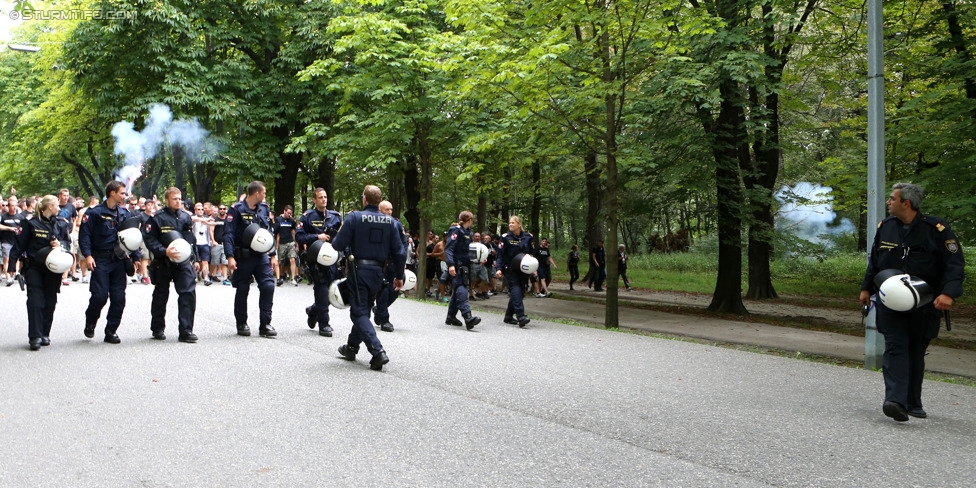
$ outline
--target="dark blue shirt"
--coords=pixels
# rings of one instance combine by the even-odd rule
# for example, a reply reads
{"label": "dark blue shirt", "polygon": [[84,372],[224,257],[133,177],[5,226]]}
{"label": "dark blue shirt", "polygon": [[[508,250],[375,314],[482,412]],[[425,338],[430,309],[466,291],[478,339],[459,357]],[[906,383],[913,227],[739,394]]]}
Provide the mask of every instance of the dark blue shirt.
{"label": "dark blue shirt", "polygon": [[333,240],[333,246],[337,249],[350,248],[356,259],[363,259],[384,262],[392,260],[397,279],[404,280],[405,253],[392,216],[379,213],[377,205],[369,205],[360,211],[354,211],[347,215],[339,231]]}
{"label": "dark blue shirt", "polygon": [[95,253],[102,253],[115,250],[118,240],[118,229],[120,223],[130,217],[130,213],[122,205],[118,205],[115,210],[108,209],[106,202],[102,203],[85,211],[79,230],[79,247],[83,256],[88,257]]}
{"label": "dark blue shirt", "polygon": [[193,231],[193,223],[189,214],[180,210],[173,211],[167,207],[159,211],[150,218],[143,230],[144,234],[144,241],[146,246],[156,259],[166,258],[166,248],[161,241],[162,236],[172,231],[178,231],[190,245],[194,255],[191,261],[187,261],[187,263],[199,261],[196,255],[196,238]]}
{"label": "dark blue shirt", "polygon": [[498,253],[495,268],[504,272],[507,271],[514,257],[520,254],[531,254],[533,250],[533,235],[525,231],[517,235],[511,232],[507,232],[500,237],[498,248]]}
{"label": "dark blue shirt", "polygon": [[445,251],[445,260],[448,266],[466,266],[470,264],[471,260],[471,253],[470,246],[472,242],[473,231],[462,226],[459,226],[451,228],[446,239],[444,253]]}
{"label": "dark blue shirt", "polygon": [[323,213],[316,208],[312,208],[304,213],[300,219],[297,227],[295,239],[299,244],[308,245],[317,240],[319,234],[328,234],[330,238],[334,238],[342,224],[342,219],[339,213],[333,210],[326,209]]}
{"label": "dark blue shirt", "polygon": [[225,255],[229,258],[236,258],[235,253],[235,246],[242,241],[244,230],[252,223],[256,223],[261,227],[268,230],[273,233],[273,229],[269,219],[269,208],[267,204],[263,202],[258,203],[256,208],[249,208],[245,201],[234,203],[228,210],[225,227],[224,238],[224,249]]}

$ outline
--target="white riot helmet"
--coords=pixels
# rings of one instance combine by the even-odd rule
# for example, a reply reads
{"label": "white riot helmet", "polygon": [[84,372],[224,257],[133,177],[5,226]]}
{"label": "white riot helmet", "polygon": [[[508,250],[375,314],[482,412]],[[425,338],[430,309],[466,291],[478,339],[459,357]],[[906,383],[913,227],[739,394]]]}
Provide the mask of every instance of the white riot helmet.
{"label": "white riot helmet", "polygon": [[473,242],[469,246],[471,253],[471,258],[473,262],[481,263],[485,261],[488,257],[490,252],[488,248],[483,244],[479,242]]}
{"label": "white riot helmet", "polygon": [[275,240],[271,232],[255,223],[251,223],[243,232],[242,239],[244,245],[254,251],[260,253],[267,253],[273,248]]}
{"label": "white riot helmet", "polygon": [[518,267],[519,271],[527,275],[531,275],[532,273],[536,272],[539,266],[539,261],[533,256],[529,254],[520,253],[513,258],[512,265]]}
{"label": "white riot helmet", "polygon": [[329,296],[328,296],[330,305],[340,309],[344,309],[348,308],[351,301],[351,290],[349,290],[350,283],[347,280],[347,278],[341,278],[332,283],[329,288]]}
{"label": "white riot helmet", "polygon": [[37,252],[36,260],[44,263],[45,268],[51,272],[57,274],[61,274],[69,270],[73,264],[73,256],[61,247],[55,248],[46,247]]}
{"label": "white riot helmet", "polygon": [[306,262],[315,262],[323,266],[330,266],[334,264],[338,261],[339,255],[338,251],[335,250],[331,243],[317,240],[311,244],[306,252]]}
{"label": "white riot helmet", "polygon": [[417,283],[417,278],[415,273],[408,269],[405,269],[404,272],[405,277],[401,291],[407,291],[411,290],[415,288]]}
{"label": "white riot helmet", "polygon": [[934,292],[931,286],[925,281],[896,270],[885,270],[876,277],[876,282],[883,280],[879,286],[878,296],[882,303],[889,309],[900,312],[906,312],[914,310],[931,302],[934,298]]}
{"label": "white riot helmet", "polygon": [[128,218],[120,224],[118,232],[118,240],[121,247],[130,252],[135,252],[139,250],[143,242],[143,234],[139,226],[139,220],[135,218]]}
{"label": "white riot helmet", "polygon": [[161,242],[168,250],[173,248],[177,258],[170,258],[171,261],[178,264],[185,262],[192,257],[192,248],[188,241],[185,240],[179,232],[174,230],[166,233],[161,238]]}

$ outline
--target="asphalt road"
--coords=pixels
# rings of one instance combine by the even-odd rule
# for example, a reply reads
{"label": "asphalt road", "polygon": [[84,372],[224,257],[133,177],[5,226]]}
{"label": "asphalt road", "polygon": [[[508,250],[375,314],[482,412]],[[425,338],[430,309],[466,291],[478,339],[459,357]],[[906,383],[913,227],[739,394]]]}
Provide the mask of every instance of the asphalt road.
{"label": "asphalt road", "polygon": [[[93,341],[81,335],[88,288],[73,283],[62,292],[49,348],[28,352],[24,295],[14,288],[0,289],[4,314],[0,319],[0,486],[678,486],[973,486],[976,479],[976,389],[927,381],[923,398],[930,417],[897,424],[881,414],[883,386],[880,373],[538,320],[523,329],[503,323],[499,314],[481,313],[485,321],[471,332],[444,324],[445,306],[400,299],[392,308],[396,332],[379,334],[392,360],[382,372],[369,371],[365,352],[355,364],[341,360],[336,352],[351,327],[347,313],[332,309],[335,338],[322,338],[306,327],[303,307],[312,299],[310,286],[277,288],[274,313],[278,339],[235,336],[231,287],[198,287],[197,345],[176,342],[174,292],[171,296],[167,342],[152,341],[148,327],[151,286],[130,285],[119,346],[100,342],[104,317]],[[256,288],[251,289],[252,328],[256,329]]]}

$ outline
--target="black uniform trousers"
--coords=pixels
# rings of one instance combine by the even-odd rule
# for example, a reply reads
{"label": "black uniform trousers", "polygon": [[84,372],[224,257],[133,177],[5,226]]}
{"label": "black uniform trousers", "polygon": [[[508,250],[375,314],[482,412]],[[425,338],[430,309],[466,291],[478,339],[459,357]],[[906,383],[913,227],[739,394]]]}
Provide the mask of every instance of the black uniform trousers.
{"label": "black uniform trousers", "polygon": [[378,338],[374,327],[370,320],[370,303],[374,303],[383,283],[384,273],[382,268],[377,266],[358,264],[356,272],[358,280],[359,301],[352,297],[352,302],[350,306],[350,317],[353,323],[352,329],[349,335],[347,344],[356,351],[361,343],[365,343],[368,351],[374,356],[383,350],[382,344]]}
{"label": "black uniform trousers", "polygon": [[570,279],[569,284],[571,285],[578,281],[580,277],[579,272],[579,268],[578,264],[572,264],[568,266],[568,270],[570,274]]}
{"label": "black uniform trousers", "polygon": [[941,313],[930,304],[910,312],[897,312],[887,308],[881,303],[877,303],[877,319],[878,329],[885,337],[885,349],[882,362],[883,374],[885,385],[885,401],[895,402],[908,409],[921,408],[921,392],[924,373],[924,360],[925,352],[931,340],[938,336]]}
{"label": "black uniform trousers", "polygon": [[178,295],[178,329],[181,336],[193,331],[196,301],[195,290],[195,271],[189,261],[179,264],[172,263],[165,259],[160,259],[150,267],[152,281],[155,286],[152,296],[151,309],[151,321],[150,325],[153,332],[163,332],[165,328],[165,320],[166,308],[170,292],[170,283],[172,282]]}
{"label": "black uniform trousers", "polygon": [[269,256],[265,254],[253,254],[247,257],[236,257],[237,267],[233,274],[232,284],[236,291],[234,306],[234,314],[237,325],[247,324],[248,317],[247,306],[247,301],[252,275],[257,284],[259,292],[259,307],[260,325],[271,325],[273,298],[275,287],[275,281],[271,269]]}
{"label": "black uniform trousers", "polygon": [[107,322],[105,328],[106,335],[117,333],[126,302],[125,289],[128,282],[125,267],[125,261],[110,257],[94,257],[95,268],[90,271],[90,288],[91,296],[88,309],[86,311],[86,324],[96,324],[103,308],[110,298],[111,302],[106,317]]}
{"label": "black uniform trousers", "polygon": [[394,289],[395,273],[392,266],[387,266],[384,276],[384,283],[377,295],[375,306],[374,320],[377,325],[382,325],[390,321],[389,307],[394,303],[400,294]]}
{"label": "black uniform trousers", "polygon": [[49,337],[53,322],[53,317],[61,284],[61,276],[45,269],[43,265],[37,263],[28,267],[24,273],[27,294],[28,332],[29,340],[38,339],[42,337]]}
{"label": "black uniform trousers", "polygon": [[453,292],[448,306],[447,317],[451,318],[455,318],[459,310],[465,317],[471,314],[469,302],[468,285],[470,272],[468,266],[455,266],[456,274],[451,279],[451,283]]}
{"label": "black uniform trousers", "polygon": [[312,268],[313,290],[314,303],[312,307],[320,330],[330,326],[329,305],[329,289],[332,283],[338,276],[338,270],[336,266],[323,266],[313,262]]}
{"label": "black uniform trousers", "polygon": [[524,290],[528,284],[528,277],[521,273],[515,271],[511,271],[504,274],[505,283],[509,290],[509,300],[505,314],[506,318],[516,317],[521,318],[525,316],[524,304],[523,303]]}

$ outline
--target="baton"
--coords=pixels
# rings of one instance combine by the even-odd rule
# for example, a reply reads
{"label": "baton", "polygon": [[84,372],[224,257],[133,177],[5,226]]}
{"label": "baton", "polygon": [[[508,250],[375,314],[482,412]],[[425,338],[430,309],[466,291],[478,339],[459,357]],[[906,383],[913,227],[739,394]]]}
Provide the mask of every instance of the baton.
{"label": "baton", "polygon": [[356,264],[355,259],[353,255],[349,255],[347,263],[347,272],[352,281],[352,293],[357,304],[361,304],[362,303],[359,292],[358,284],[358,270]]}
{"label": "baton", "polygon": [[946,329],[947,331],[951,331],[951,326],[950,311],[948,310],[944,310],[944,317],[946,324]]}

